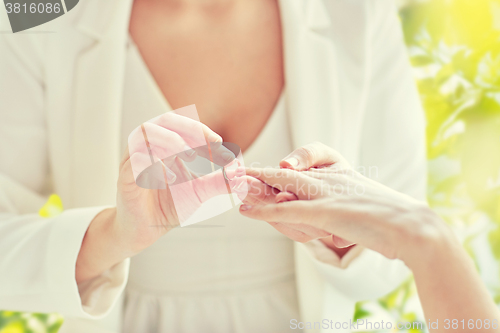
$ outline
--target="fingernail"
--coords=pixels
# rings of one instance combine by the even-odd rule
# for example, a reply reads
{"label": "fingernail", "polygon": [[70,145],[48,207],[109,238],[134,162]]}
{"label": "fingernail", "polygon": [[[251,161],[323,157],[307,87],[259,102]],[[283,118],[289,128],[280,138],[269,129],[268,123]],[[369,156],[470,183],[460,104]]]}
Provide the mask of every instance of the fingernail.
{"label": "fingernail", "polygon": [[298,166],[299,164],[299,163],[298,159],[297,159],[293,157],[283,160],[288,163],[292,166]]}
{"label": "fingernail", "polygon": [[160,161],[164,169],[167,179],[168,184],[171,184],[175,182],[177,177],[175,173],[167,167],[165,165],[161,159]]}
{"label": "fingernail", "polygon": [[224,152],[221,154],[221,158],[222,157],[224,161],[228,162],[234,160],[232,159],[236,159],[235,158],[234,154],[233,154],[229,152]]}
{"label": "fingernail", "polygon": [[211,135],[209,139],[210,142],[213,142],[222,143],[223,141],[222,137],[221,137],[217,135]]}
{"label": "fingernail", "polygon": [[240,210],[245,211],[250,210],[252,207],[253,206],[247,205],[241,205]]}
{"label": "fingernail", "polygon": [[186,145],[184,148],[184,150],[185,154],[189,156],[190,157],[194,155],[196,153],[195,150],[190,147]]}

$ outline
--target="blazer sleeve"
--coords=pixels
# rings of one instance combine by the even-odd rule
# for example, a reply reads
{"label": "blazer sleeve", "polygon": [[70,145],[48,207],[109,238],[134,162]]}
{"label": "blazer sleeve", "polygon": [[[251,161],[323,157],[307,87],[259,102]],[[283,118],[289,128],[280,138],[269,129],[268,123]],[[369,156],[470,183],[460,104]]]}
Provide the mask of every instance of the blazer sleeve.
{"label": "blazer sleeve", "polygon": [[[396,190],[407,194],[422,201],[426,201],[427,168],[426,162],[425,119],[408,56],[396,7],[393,1],[385,0],[368,0],[367,16],[369,27],[367,90],[366,102],[361,133],[360,156],[360,165],[366,170],[365,175]],[[324,278],[343,294],[354,301],[375,299],[384,295],[391,291],[407,278],[410,271],[400,260],[390,260],[371,250],[354,247],[344,258],[340,259],[319,241],[314,241],[304,245]]]}
{"label": "blazer sleeve", "polygon": [[66,210],[55,218],[41,218],[37,213],[48,197],[49,171],[47,128],[45,122],[46,105],[44,99],[45,84],[43,68],[44,47],[43,34],[0,34],[0,262],[0,310],[39,312],[56,312],[72,316],[94,318],[105,316],[110,310],[122,291],[126,282],[128,270],[128,261],[122,262],[95,279],[78,286],[75,277],[76,260],[86,231],[91,221],[105,206]]}

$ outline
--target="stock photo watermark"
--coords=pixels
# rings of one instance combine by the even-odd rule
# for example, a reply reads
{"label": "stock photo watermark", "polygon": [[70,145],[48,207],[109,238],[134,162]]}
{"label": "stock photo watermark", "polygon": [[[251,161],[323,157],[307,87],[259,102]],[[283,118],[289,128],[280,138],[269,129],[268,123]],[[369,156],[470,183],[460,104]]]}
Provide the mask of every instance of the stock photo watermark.
{"label": "stock photo watermark", "polygon": [[365,183],[360,181],[363,178],[375,179],[378,178],[379,172],[378,167],[374,166],[367,167],[361,166],[356,169],[340,164],[334,164],[318,168],[311,168],[305,171],[297,171],[268,166],[262,167],[259,162],[254,162],[248,167],[252,171],[251,175],[258,179],[263,179],[270,183],[266,187],[251,185],[249,186],[248,193],[257,197],[267,197],[274,194],[276,190],[283,192],[290,192],[295,194],[299,198],[305,200],[309,200],[324,196],[362,196],[366,194],[366,188]]}
{"label": "stock photo watermark", "polygon": [[425,323],[416,321],[412,322],[393,322],[381,320],[379,321],[372,321],[365,319],[361,319],[345,321],[336,321],[329,319],[322,319],[321,322],[302,322],[295,319],[290,319],[290,328],[299,330],[308,329],[337,330],[341,329],[348,330],[380,330],[403,329],[421,330],[425,327]]}
{"label": "stock photo watermark", "polygon": [[333,330],[337,330],[342,329],[366,331],[379,330],[422,330],[425,328],[436,330],[441,329],[453,331],[462,331],[466,329],[473,330],[498,330],[499,324],[497,319],[446,319],[441,321],[437,319],[424,322],[419,321],[395,322],[381,320],[379,321],[373,321],[366,319],[361,319],[345,321],[336,321],[329,319],[323,319],[319,322],[302,322],[296,319],[290,319],[290,328],[294,330],[312,329]]}

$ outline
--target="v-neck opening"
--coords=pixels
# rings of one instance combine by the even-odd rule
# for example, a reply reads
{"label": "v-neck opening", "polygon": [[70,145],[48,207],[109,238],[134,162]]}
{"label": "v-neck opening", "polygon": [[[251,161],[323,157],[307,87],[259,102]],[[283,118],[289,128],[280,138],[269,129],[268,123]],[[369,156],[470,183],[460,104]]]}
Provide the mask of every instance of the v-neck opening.
{"label": "v-neck opening", "polygon": [[[150,85],[155,94],[161,102],[167,111],[174,111],[167,98],[159,86],[150,69],[147,65],[138,47],[130,34],[129,35],[128,40],[129,46],[134,53],[137,59],[139,60],[141,68],[147,77],[148,85]],[[263,135],[270,126],[270,122],[272,121],[280,107],[285,107],[282,103],[285,103],[285,86],[283,86],[282,90],[275,104],[271,113],[267,119],[266,122],[255,138],[249,146],[242,152],[245,154],[249,153],[256,143]]]}

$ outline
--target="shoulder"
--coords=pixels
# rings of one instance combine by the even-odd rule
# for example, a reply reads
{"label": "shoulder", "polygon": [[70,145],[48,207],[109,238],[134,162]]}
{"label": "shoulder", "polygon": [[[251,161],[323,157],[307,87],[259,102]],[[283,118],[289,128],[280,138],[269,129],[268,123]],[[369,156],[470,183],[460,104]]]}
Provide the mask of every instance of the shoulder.
{"label": "shoulder", "polygon": [[395,15],[397,12],[397,5],[396,0],[322,0],[326,9],[331,17],[344,21],[348,21],[349,19],[369,21],[371,23],[375,23],[389,15]]}
{"label": "shoulder", "polygon": [[357,39],[373,36],[374,32],[381,29],[389,21],[397,20],[397,6],[395,0],[317,0],[311,2],[321,3],[324,11],[326,11],[336,36],[342,37],[348,40]]}

